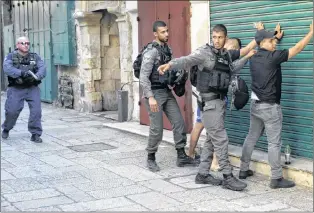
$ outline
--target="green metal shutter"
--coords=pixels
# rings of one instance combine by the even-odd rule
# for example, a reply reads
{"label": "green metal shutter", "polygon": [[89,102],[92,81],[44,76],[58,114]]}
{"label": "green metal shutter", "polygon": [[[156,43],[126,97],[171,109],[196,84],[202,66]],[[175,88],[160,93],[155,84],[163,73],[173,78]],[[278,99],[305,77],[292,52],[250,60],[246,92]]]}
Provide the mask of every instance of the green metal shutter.
{"label": "green metal shutter", "polygon": [[52,33],[52,39],[54,59],[54,65],[76,66],[76,58],[77,54],[76,49],[75,23],[75,18],[74,20],[73,16],[75,8],[75,1],[72,0],[68,1],[51,1],[52,9],[51,25]]}
{"label": "green metal shutter", "polygon": [[[255,31],[253,27],[253,22],[263,21],[264,25],[266,29],[274,29],[276,25],[279,21],[284,32],[284,37],[281,42],[277,47],[279,49],[287,49],[293,46],[305,36],[309,31],[309,26],[313,18],[313,1],[234,1],[228,0],[210,2],[210,25],[212,29],[215,24],[223,24],[228,28],[228,37],[237,37],[241,39],[243,46],[247,45],[254,37]],[[292,150],[292,155],[313,158],[313,60],[313,41],[298,55],[288,62],[282,64],[283,81],[282,86],[282,94],[283,128],[282,135],[283,149],[288,143]],[[232,111],[232,116],[228,109],[226,120],[226,126],[229,138],[231,144],[242,145],[248,132],[249,126],[249,103],[245,108],[239,111]],[[267,151],[268,144],[264,133],[257,144],[255,148]],[[241,75],[245,80],[250,88],[251,85],[251,79],[248,65],[241,71]]]}

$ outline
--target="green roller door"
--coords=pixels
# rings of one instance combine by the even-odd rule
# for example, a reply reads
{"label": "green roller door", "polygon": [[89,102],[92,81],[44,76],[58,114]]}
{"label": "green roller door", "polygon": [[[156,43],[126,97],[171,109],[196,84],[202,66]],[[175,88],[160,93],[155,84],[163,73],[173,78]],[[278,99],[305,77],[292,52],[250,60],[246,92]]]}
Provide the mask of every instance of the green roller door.
{"label": "green roller door", "polygon": [[[255,32],[253,25],[254,22],[263,21],[266,29],[274,29],[276,25],[279,21],[284,31],[284,37],[281,42],[277,47],[279,49],[290,48],[303,38],[309,32],[309,26],[313,18],[313,1],[233,1],[229,0],[213,1],[210,2],[210,24],[211,28],[217,24],[223,24],[228,28],[228,37],[237,37],[241,39],[242,45],[246,45],[253,39]],[[289,143],[293,155],[309,158],[313,158],[313,40],[299,55],[282,65],[283,80],[282,87],[282,92],[283,128],[282,136],[283,148]],[[245,108],[239,111],[232,111],[232,116],[228,109],[226,123],[230,143],[241,146],[248,132],[249,126],[249,103]],[[256,146],[257,149],[267,151],[267,141],[265,135],[259,141]],[[250,88],[251,82],[248,65],[242,71],[241,75],[246,81]]]}

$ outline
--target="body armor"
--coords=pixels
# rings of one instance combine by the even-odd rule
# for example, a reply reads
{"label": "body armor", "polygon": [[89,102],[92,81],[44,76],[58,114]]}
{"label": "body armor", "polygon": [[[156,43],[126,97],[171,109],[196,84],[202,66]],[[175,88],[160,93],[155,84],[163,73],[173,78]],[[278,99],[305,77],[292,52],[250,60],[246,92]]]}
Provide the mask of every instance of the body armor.
{"label": "body armor", "polygon": [[229,84],[231,79],[231,71],[230,66],[231,62],[231,58],[228,52],[229,51],[223,51],[217,50],[212,47],[211,46],[211,50],[213,51],[215,58],[214,56],[214,60],[215,66],[214,64],[213,69],[209,69],[205,67],[204,66],[203,70],[197,72],[197,82],[196,86],[198,91],[202,93],[207,93],[212,92],[220,94],[224,96],[228,93]]}
{"label": "body armor", "polygon": [[[36,61],[35,54],[33,53],[29,53],[28,55],[24,56],[20,55],[17,53],[13,53],[12,58],[13,66],[18,69],[27,71],[29,70],[35,74],[37,73],[38,69]],[[9,86],[17,86],[26,88],[27,87],[36,86],[40,84],[41,82],[42,81],[37,81],[30,75],[26,77],[20,77],[16,78],[8,77]]]}
{"label": "body armor", "polygon": [[157,49],[158,50],[159,60],[156,61],[153,67],[152,73],[150,77],[151,85],[152,89],[163,89],[168,87],[164,80],[162,76],[160,76],[158,70],[157,70],[159,66],[167,63],[171,60],[172,56],[172,54],[171,50],[166,43],[164,46],[162,46],[155,42],[153,42],[151,47],[153,47]]}

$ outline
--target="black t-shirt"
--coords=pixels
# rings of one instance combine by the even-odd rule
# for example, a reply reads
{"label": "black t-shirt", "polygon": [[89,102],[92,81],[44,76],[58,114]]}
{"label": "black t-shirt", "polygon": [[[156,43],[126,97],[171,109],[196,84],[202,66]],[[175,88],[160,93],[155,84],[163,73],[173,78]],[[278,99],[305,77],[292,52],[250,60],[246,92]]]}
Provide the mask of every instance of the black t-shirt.
{"label": "black t-shirt", "polygon": [[281,63],[286,62],[288,59],[289,51],[285,49],[283,50],[276,50],[272,52],[264,49],[260,48],[257,53],[252,56],[250,60],[250,69],[251,73],[252,81],[251,89],[257,96],[261,101],[266,101],[280,103],[281,95],[282,74],[281,71]]}

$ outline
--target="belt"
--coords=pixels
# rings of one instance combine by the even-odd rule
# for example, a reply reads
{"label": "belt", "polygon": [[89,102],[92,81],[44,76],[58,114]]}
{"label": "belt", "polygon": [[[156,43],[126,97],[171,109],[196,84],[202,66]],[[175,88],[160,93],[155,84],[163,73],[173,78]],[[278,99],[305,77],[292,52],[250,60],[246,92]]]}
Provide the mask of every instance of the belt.
{"label": "belt", "polygon": [[164,89],[169,88],[165,85],[159,85],[157,86],[151,86],[152,91],[153,90]]}
{"label": "belt", "polygon": [[213,100],[217,99],[224,100],[225,96],[224,96],[220,94],[218,94],[208,97],[202,97],[202,99],[204,102]]}
{"label": "belt", "polygon": [[280,102],[271,100],[265,101],[259,100],[255,100],[255,103],[259,104],[262,103],[275,104],[280,104]]}

